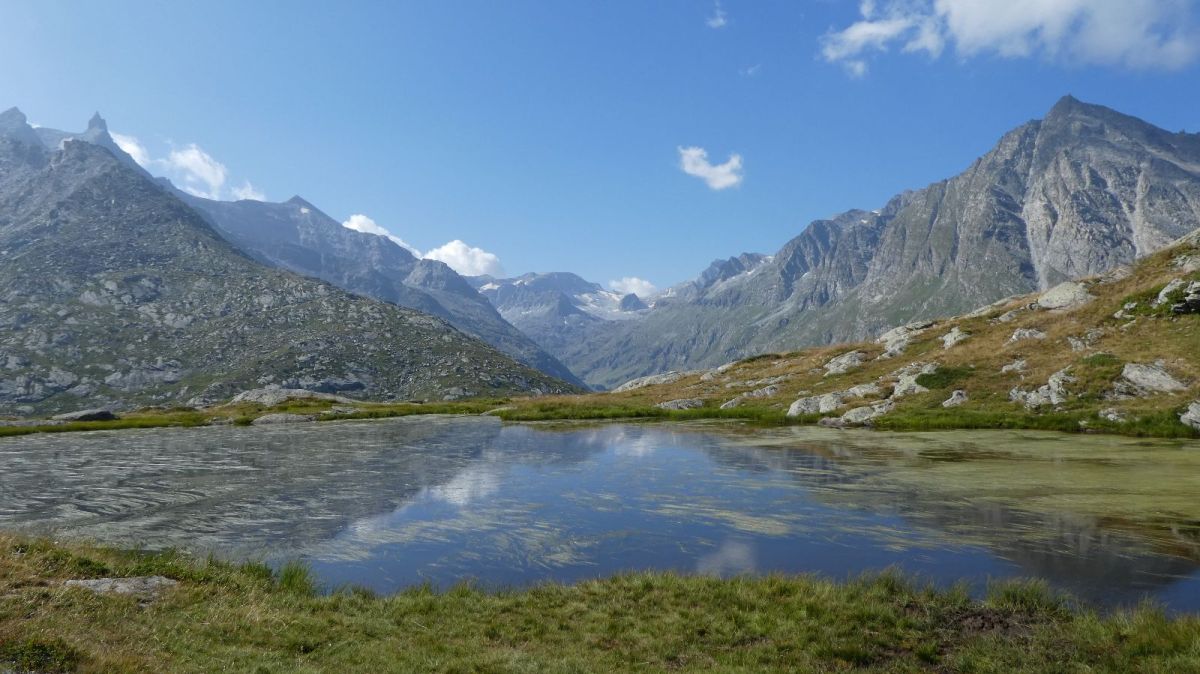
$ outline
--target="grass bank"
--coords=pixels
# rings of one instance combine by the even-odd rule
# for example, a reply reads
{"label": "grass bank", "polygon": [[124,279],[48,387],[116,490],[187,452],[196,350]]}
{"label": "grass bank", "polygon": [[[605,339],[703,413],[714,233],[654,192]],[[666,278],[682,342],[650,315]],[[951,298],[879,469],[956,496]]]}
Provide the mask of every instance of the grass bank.
{"label": "grass bank", "polygon": [[[1200,671],[1200,619],[1168,616],[1151,607],[1105,616],[1073,607],[1034,582],[997,584],[984,600],[974,600],[961,590],[935,591],[889,573],[839,584],[811,577],[715,578],[643,573],[572,585],[546,585],[519,591],[490,592],[463,586],[441,592],[419,587],[387,598],[349,589],[322,595],[303,567],[291,566],[275,572],[264,566],[192,559],[177,553],[145,554],[0,536],[0,667],[46,672],[490,672],[719,671],[723,672],[886,671],[1042,672],[1047,671]],[[61,585],[67,578],[158,574],[180,581],[152,602],[126,596],[105,596]]]}

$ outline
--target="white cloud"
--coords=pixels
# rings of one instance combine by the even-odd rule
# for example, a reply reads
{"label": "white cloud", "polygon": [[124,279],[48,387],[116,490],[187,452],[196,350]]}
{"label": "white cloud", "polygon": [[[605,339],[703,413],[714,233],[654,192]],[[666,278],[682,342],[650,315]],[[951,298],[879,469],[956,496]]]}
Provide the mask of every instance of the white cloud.
{"label": "white cloud", "polygon": [[680,167],[687,174],[703,179],[712,190],[721,190],[738,185],[743,181],[742,168],[742,157],[737,153],[732,154],[724,164],[714,165],[707,160],[707,152],[702,147],[679,147]]}
{"label": "white cloud", "polygon": [[152,161],[146,148],[136,137],[112,132],[110,132],[110,136],[120,149],[132,157],[136,163],[144,168],[151,164]]}
{"label": "white cloud", "polygon": [[726,14],[718,1],[714,3],[713,14],[706,19],[706,25],[713,29],[719,29],[725,27],[728,23]]}
{"label": "white cloud", "polygon": [[414,256],[419,257],[423,256],[418,250],[390,232],[390,231],[379,225],[371,218],[362,214],[354,214],[346,221],[341,224],[349,229],[365,233],[386,237],[398,245],[410,251]]}
{"label": "white cloud", "polygon": [[255,188],[249,180],[245,180],[240,187],[236,187],[231,190],[234,198],[237,200],[245,200],[266,201],[266,197],[264,193]]}
{"label": "white cloud", "polygon": [[135,162],[147,170],[166,177],[185,191],[196,196],[212,199],[252,199],[265,202],[266,196],[247,179],[240,186],[225,190],[229,172],[224,164],[213,157],[195,143],[188,144],[182,148],[172,148],[166,158],[155,158],[141,141],[136,136],[110,132],[110,136],[120,149],[132,157]]}
{"label": "white cloud", "polygon": [[637,277],[624,277],[618,280],[610,280],[608,284],[611,289],[620,293],[623,295],[633,293],[642,298],[646,298],[652,296],[657,290],[656,286],[650,282]]}
{"label": "white cloud", "polygon": [[425,258],[443,262],[460,274],[467,276],[489,275],[496,276],[503,276],[503,270],[499,257],[482,249],[470,246],[464,242],[456,239],[447,243],[440,247],[426,252]]}
{"label": "white cloud", "polygon": [[897,47],[905,53],[924,53],[936,59],[950,43],[961,57],[992,54],[1008,58],[1034,57],[1070,64],[1088,64],[1143,69],[1155,68],[1176,69],[1194,62],[1200,53],[1200,39],[1189,0],[926,0],[868,0],[859,5],[861,19],[842,30],[830,32],[823,38],[821,53],[828,62],[842,64],[853,77],[867,73],[867,55]]}
{"label": "white cloud", "polygon": [[227,177],[227,168],[193,142],[182,149],[173,149],[164,161],[166,166],[182,183],[182,189],[197,196],[213,199],[219,199]]}
{"label": "white cloud", "polygon": [[760,63],[751,66],[745,67],[739,70],[739,74],[744,77],[756,77],[760,72],[762,68],[762,64]]}

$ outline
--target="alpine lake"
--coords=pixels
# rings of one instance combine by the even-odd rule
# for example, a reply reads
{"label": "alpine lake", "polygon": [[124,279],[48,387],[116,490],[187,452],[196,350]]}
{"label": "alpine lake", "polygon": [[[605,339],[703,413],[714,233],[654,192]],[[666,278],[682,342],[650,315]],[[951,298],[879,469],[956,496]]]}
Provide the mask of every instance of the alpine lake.
{"label": "alpine lake", "polygon": [[304,562],[327,590],[356,585],[387,593],[421,583],[445,588],[464,581],[491,588],[522,587],[548,581],[571,582],[649,568],[716,575],[812,573],[839,580],[891,568],[944,587],[962,582],[978,593],[994,578],[1033,577],[1099,608],[1125,607],[1150,599],[1172,611],[1200,611],[1200,442],[1017,431],[892,433],[801,427],[758,427],[729,422],[504,424],[490,417],[429,417],[252,427],[132,430],[34,435],[0,440],[0,529],[126,547],[179,549],[231,559]]}

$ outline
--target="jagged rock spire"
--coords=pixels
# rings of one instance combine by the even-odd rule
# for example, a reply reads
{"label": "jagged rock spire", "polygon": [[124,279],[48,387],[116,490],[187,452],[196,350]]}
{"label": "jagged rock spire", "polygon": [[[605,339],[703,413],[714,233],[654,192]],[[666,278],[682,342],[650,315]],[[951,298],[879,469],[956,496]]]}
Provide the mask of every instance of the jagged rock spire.
{"label": "jagged rock spire", "polygon": [[99,130],[107,132],[107,123],[101,116],[99,112],[96,112],[89,121],[88,126],[88,130]]}

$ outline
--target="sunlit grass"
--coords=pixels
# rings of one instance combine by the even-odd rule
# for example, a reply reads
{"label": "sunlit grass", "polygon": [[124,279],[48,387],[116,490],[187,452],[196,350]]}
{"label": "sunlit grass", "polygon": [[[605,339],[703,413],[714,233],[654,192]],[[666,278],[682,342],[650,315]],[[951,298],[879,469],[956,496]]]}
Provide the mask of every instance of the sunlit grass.
{"label": "sunlit grass", "polygon": [[[833,671],[860,668],[876,671],[922,671],[932,666],[945,671],[1194,671],[1200,667],[1200,621],[1193,617],[1169,617],[1151,606],[1105,616],[1078,607],[1035,581],[997,583],[983,599],[972,599],[961,586],[939,591],[891,571],[838,583],[807,575],[719,578],[661,573],[636,573],[571,585],[547,584],[523,590],[486,591],[466,584],[443,590],[421,585],[385,598],[353,588],[320,595],[305,567],[291,563],[274,572],[260,564],[234,564],[211,559],[192,559],[174,552],[146,554],[83,546],[70,548],[0,536],[0,668],[49,672],[347,672],[478,671],[511,672],[710,671],[733,672]],[[152,602],[61,587],[60,580],[77,576],[61,559],[83,559],[116,575],[165,575],[181,583]]]}

